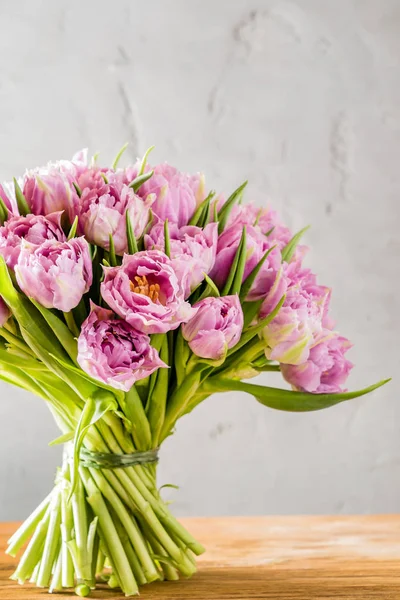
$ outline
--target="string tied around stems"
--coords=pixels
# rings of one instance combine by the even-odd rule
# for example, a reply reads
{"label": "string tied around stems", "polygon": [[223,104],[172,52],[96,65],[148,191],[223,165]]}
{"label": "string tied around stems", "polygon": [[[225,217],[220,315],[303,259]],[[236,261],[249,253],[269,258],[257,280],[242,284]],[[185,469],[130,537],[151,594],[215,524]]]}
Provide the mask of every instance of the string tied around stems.
{"label": "string tied around stems", "polygon": [[79,455],[80,463],[84,467],[100,469],[107,469],[126,468],[137,465],[149,464],[158,462],[158,454],[159,448],[157,448],[150,450],[125,454],[120,454],[97,452],[92,452],[85,448],[82,448]]}

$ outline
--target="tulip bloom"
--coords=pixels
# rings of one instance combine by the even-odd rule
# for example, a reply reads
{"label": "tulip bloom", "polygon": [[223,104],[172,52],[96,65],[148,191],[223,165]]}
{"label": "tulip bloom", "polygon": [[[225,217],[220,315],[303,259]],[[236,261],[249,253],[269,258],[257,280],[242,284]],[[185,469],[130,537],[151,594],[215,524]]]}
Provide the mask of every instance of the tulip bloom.
{"label": "tulip bloom", "polygon": [[[330,289],[317,284],[315,275],[310,270],[301,268],[300,263],[294,263],[286,266],[281,276],[281,290],[274,297],[274,302],[286,285],[286,298],[283,306],[276,317],[263,329],[262,336],[266,344],[265,353],[268,359],[287,364],[300,365],[308,359],[310,351],[320,337],[324,328],[333,328],[333,323],[330,319],[328,313],[330,294]],[[271,312],[271,302],[267,295],[260,312],[260,317],[265,316]]]}
{"label": "tulip bloom", "polygon": [[189,175],[180,172],[173,167],[165,163],[152,167],[148,166],[145,171],[154,170],[153,176],[139,188],[138,194],[144,198],[151,194],[155,194],[156,199],[152,208],[153,212],[162,220],[168,219],[170,223],[175,223],[180,227],[187,225],[201,201],[205,199],[204,178],[201,174]]}
{"label": "tulip bloom", "polygon": [[207,297],[193,306],[197,309],[196,315],[187,323],[182,326],[182,335],[195,355],[208,359],[218,360],[224,357],[228,349],[232,348],[240,339],[243,327],[243,314],[240,302],[237,294],[232,296],[216,297]]}
{"label": "tulip bloom", "polygon": [[184,294],[173,266],[173,262],[162,252],[154,250],[139,252],[133,255],[124,255],[121,267],[114,267],[104,268],[105,278],[101,285],[101,294],[111,309],[139,331],[147,334],[154,333],[163,333],[177,328],[181,323],[189,320],[197,312],[189,303],[185,301]]}
{"label": "tulip bloom", "polygon": [[281,372],[285,379],[297,390],[312,393],[338,393],[343,392],[342,385],[346,380],[353,366],[351,362],[345,358],[345,354],[352,345],[347,339],[335,333],[328,331],[325,338],[310,350],[309,357],[303,364],[297,365],[289,365],[281,364]]}
{"label": "tulip bloom", "polygon": [[23,292],[46,308],[55,308],[67,313],[78,305],[84,293],[88,292],[92,283],[92,264],[88,242],[83,238],[74,238],[67,242],[47,241],[40,246],[35,246],[23,240],[18,262],[15,267],[15,271],[18,283]]}
{"label": "tulip bloom", "polygon": [[168,367],[160,358],[158,353],[150,344],[150,338],[146,335],[138,332],[126,322],[116,318],[112,311],[106,310],[92,304],[90,315],[82,325],[81,331],[78,341],[78,363],[84,371],[94,378],[110,386],[127,392],[135,382],[150,375],[160,367]]}
{"label": "tulip bloom", "polygon": [[[279,249],[263,234],[257,228],[250,226],[246,226],[246,262],[244,271],[243,280],[247,277],[268,250],[271,250],[258,275],[253,285],[248,298],[249,301],[260,299],[266,295],[273,284],[277,273],[281,266],[281,254]],[[242,234],[242,227],[232,226],[227,229],[219,236],[218,241],[217,252],[214,266],[211,272],[211,277],[220,288],[222,288],[229,275]]]}
{"label": "tulip bloom", "polygon": [[228,220],[228,227],[234,226],[240,228],[246,225],[252,226],[257,228],[264,234],[268,234],[269,239],[281,249],[291,240],[292,234],[289,229],[281,223],[276,212],[267,208],[261,208],[253,204],[241,204],[233,207]]}
{"label": "tulip bloom", "polygon": [[98,188],[85,188],[80,199],[78,212],[80,226],[87,240],[109,250],[109,236],[113,237],[115,252],[120,255],[127,251],[126,218],[126,213],[128,213],[136,239],[140,237],[149,219],[149,212],[155,196],[150,195],[144,200],[134,193],[133,189],[125,185],[105,184],[102,179],[102,185]]}
{"label": "tulip bloom", "polygon": [[4,258],[7,264],[10,268],[14,268],[17,263],[20,252],[22,241],[23,239],[33,245],[39,245],[48,240],[66,241],[66,237],[60,225],[61,213],[54,213],[46,216],[29,214],[25,217],[21,216],[15,216],[8,219],[0,229],[0,253]]}
{"label": "tulip bloom", "polygon": [[67,168],[62,168],[58,162],[26,173],[24,180],[23,193],[32,212],[37,215],[47,215],[59,211],[64,211],[72,223],[74,217],[76,204],[78,197],[76,192],[72,185],[75,175],[74,171]]}
{"label": "tulip bloom", "polygon": [[[209,223],[204,229],[193,226],[187,226],[179,228],[174,222],[169,227],[171,259],[173,260],[174,266],[184,290],[185,298],[204,280],[204,274],[208,274],[214,265],[216,252],[218,233],[218,227],[217,223]],[[145,237],[145,245],[148,250],[154,249],[163,251],[165,247],[164,228],[164,224],[159,220]]]}

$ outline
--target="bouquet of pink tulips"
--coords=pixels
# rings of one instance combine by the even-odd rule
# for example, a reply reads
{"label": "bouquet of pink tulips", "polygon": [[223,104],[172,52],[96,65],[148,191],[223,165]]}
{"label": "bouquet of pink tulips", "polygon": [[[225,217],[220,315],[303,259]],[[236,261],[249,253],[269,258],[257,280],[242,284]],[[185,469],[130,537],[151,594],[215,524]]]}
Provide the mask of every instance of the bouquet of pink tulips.
{"label": "bouquet of pink tulips", "polygon": [[[302,264],[306,247],[298,245],[303,231],[293,235],[272,210],[242,203],[244,183],[227,199],[206,189],[202,175],[186,175],[165,164],[149,167],[147,157],[126,168],[117,168],[122,150],[111,168],[99,166],[82,151],[73,158],[30,171],[12,184],[0,185],[0,378],[44,398],[62,433],[53,443],[64,444],[64,458],[51,492],[11,538],[7,552],[13,556],[25,548],[13,578],[21,584],[28,580],[51,591],[74,588],[77,594],[86,597],[99,581],[120,589],[126,595],[135,595],[142,584],[191,576],[196,570],[195,556],[205,550],[173,516],[156,486],[156,464],[159,446],[173,431],[178,420],[215,392],[244,391],[266,406],[287,411],[308,411],[321,409],[369,392],[385,381],[355,393],[342,390],[352,365],[345,355],[351,343],[337,333],[329,313],[330,289],[317,283],[315,275]],[[293,390],[261,386],[245,381],[265,371],[280,371]]]}

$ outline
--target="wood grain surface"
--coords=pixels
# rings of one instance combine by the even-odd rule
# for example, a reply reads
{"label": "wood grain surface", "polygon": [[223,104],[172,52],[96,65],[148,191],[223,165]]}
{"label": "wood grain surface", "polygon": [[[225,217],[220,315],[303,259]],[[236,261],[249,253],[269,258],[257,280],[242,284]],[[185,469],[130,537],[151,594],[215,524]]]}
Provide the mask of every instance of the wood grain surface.
{"label": "wood grain surface", "polygon": [[[208,548],[206,554],[199,558],[199,573],[188,581],[152,584],[141,589],[141,597],[151,600],[250,600],[274,599],[301,600],[334,598],[341,599],[381,599],[400,600],[400,516],[303,517],[266,517],[182,519],[183,524]],[[16,562],[4,554],[6,540],[16,528],[16,524],[2,524],[0,528],[0,600],[37,600],[46,598],[48,592],[29,586],[21,586],[8,579]],[[111,599],[119,597],[117,591],[105,588],[94,592],[91,597]],[[57,594],[55,598],[72,598],[73,594]]]}

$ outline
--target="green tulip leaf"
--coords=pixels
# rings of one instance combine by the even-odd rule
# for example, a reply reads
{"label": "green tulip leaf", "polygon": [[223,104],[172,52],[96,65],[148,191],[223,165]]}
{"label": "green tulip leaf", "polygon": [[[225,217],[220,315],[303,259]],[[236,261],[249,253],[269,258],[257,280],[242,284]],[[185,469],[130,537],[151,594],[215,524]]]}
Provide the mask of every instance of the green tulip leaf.
{"label": "green tulip leaf", "polygon": [[284,295],[280,300],[275,308],[271,313],[261,320],[255,325],[243,331],[241,337],[239,341],[234,347],[229,350],[228,355],[232,354],[241,348],[250,341],[253,337],[259,333],[276,317],[280,310],[285,300],[286,296]]}
{"label": "green tulip leaf", "polygon": [[48,445],[52,447],[53,446],[64,444],[74,439],[74,432],[70,432],[63,434],[60,436],[51,441]]}
{"label": "green tulip leaf", "polygon": [[110,265],[115,268],[118,264],[116,255],[115,250],[115,246],[113,238],[113,237],[110,233],[109,238],[109,259]]}
{"label": "green tulip leaf", "polygon": [[150,153],[154,150],[155,146],[153,145],[154,146],[150,146],[146,151],[143,157],[140,168],[138,174],[139,176],[143,174],[144,173],[147,162],[147,159]]}
{"label": "green tulip leaf", "polygon": [[107,385],[102,382],[98,380],[93,378],[81,369],[55,356],[52,356],[62,368],[70,372],[70,374],[82,380],[91,385],[87,387],[86,391],[90,393],[94,393],[94,390],[97,388],[111,392],[117,398],[118,402],[123,402],[124,396],[124,392]]}
{"label": "green tulip leaf", "polygon": [[257,276],[270,253],[274,250],[276,246],[272,246],[274,247],[269,248],[263,256],[244,281],[241,287],[240,292],[240,297],[241,301],[245,301],[246,298]]}
{"label": "green tulip leaf", "polygon": [[[231,293],[237,293],[231,291],[234,284],[236,287],[239,279],[240,273],[242,273],[241,277],[243,276],[244,266],[246,259],[246,229],[247,228],[243,227],[242,235],[237,249],[235,255],[232,265],[230,269],[229,275],[225,283],[221,292],[221,296],[227,295]],[[237,277],[237,271],[239,271],[239,276]]]}
{"label": "green tulip leaf", "polygon": [[76,192],[79,198],[81,198],[82,194],[82,191],[76,182],[73,182],[73,185]]}
{"label": "green tulip leaf", "polygon": [[236,189],[224,204],[218,213],[218,218],[219,224],[218,231],[220,235],[225,227],[229,217],[231,211],[234,205],[241,200],[244,190],[248,183],[246,180],[243,184]]}
{"label": "green tulip leaf", "polygon": [[168,219],[165,219],[164,224],[164,235],[165,253],[170,259],[171,257],[171,250],[170,239],[169,228]]}
{"label": "green tulip leaf", "polygon": [[304,233],[309,229],[309,225],[301,230],[296,234],[293,237],[283,249],[282,252],[282,261],[285,261],[289,263],[294,254],[294,253],[299,242]]}
{"label": "green tulip leaf", "polygon": [[5,203],[3,199],[0,196],[0,205],[2,212],[4,216],[3,222],[7,220],[10,214],[10,212]]}
{"label": "green tulip leaf", "polygon": [[78,225],[78,216],[76,216],[69,231],[67,239],[70,240],[76,236],[77,229]]}
{"label": "green tulip leaf", "polygon": [[192,217],[189,222],[189,225],[194,226],[204,227],[205,223],[209,216],[209,209],[211,200],[215,196],[215,192],[211,191],[205,199],[200,203]]}
{"label": "green tulip leaf", "polygon": [[31,211],[29,206],[23,193],[15,177],[13,179],[16,199],[19,212],[21,216],[25,216],[29,214],[30,214]]}
{"label": "green tulip leaf", "polygon": [[138,247],[136,239],[134,233],[131,220],[130,217],[128,210],[126,213],[126,231],[128,247],[128,252],[130,255],[134,254],[138,251]]}
{"label": "green tulip leaf", "polygon": [[240,253],[238,257],[237,266],[232,283],[228,293],[231,295],[238,294],[240,293],[245,268],[247,259],[247,246],[246,231],[246,227],[243,227],[242,235],[240,243]]}
{"label": "green tulip leaf", "polygon": [[204,279],[207,284],[204,290],[197,300],[195,301],[198,302],[208,297],[219,297],[220,295],[218,288],[214,282],[208,275],[204,273]]}
{"label": "green tulip leaf", "polygon": [[286,390],[246,383],[240,381],[212,378],[207,380],[202,384],[201,391],[208,393],[218,392],[241,391],[246,392],[254,396],[256,400],[265,406],[279,410],[293,412],[305,412],[321,410],[335,405],[339,403],[359,397],[369,393],[388,383],[390,379],[383,380],[373,385],[357,391],[332,394],[315,394]]}
{"label": "green tulip leaf", "polygon": [[45,308],[31,298],[32,305],[33,304],[44,318],[69,356],[76,365],[77,363],[77,342],[70,330],[61,319],[54,314],[51,310]]}
{"label": "green tulip leaf", "polygon": [[129,145],[129,143],[125,143],[119,151],[116,156],[112,164],[112,169],[116,170],[122,156],[128,147]]}
{"label": "green tulip leaf", "polygon": [[137,193],[141,186],[153,176],[154,172],[153,170],[147,172],[137,176],[130,184],[129,187],[133,188],[134,192]]}

